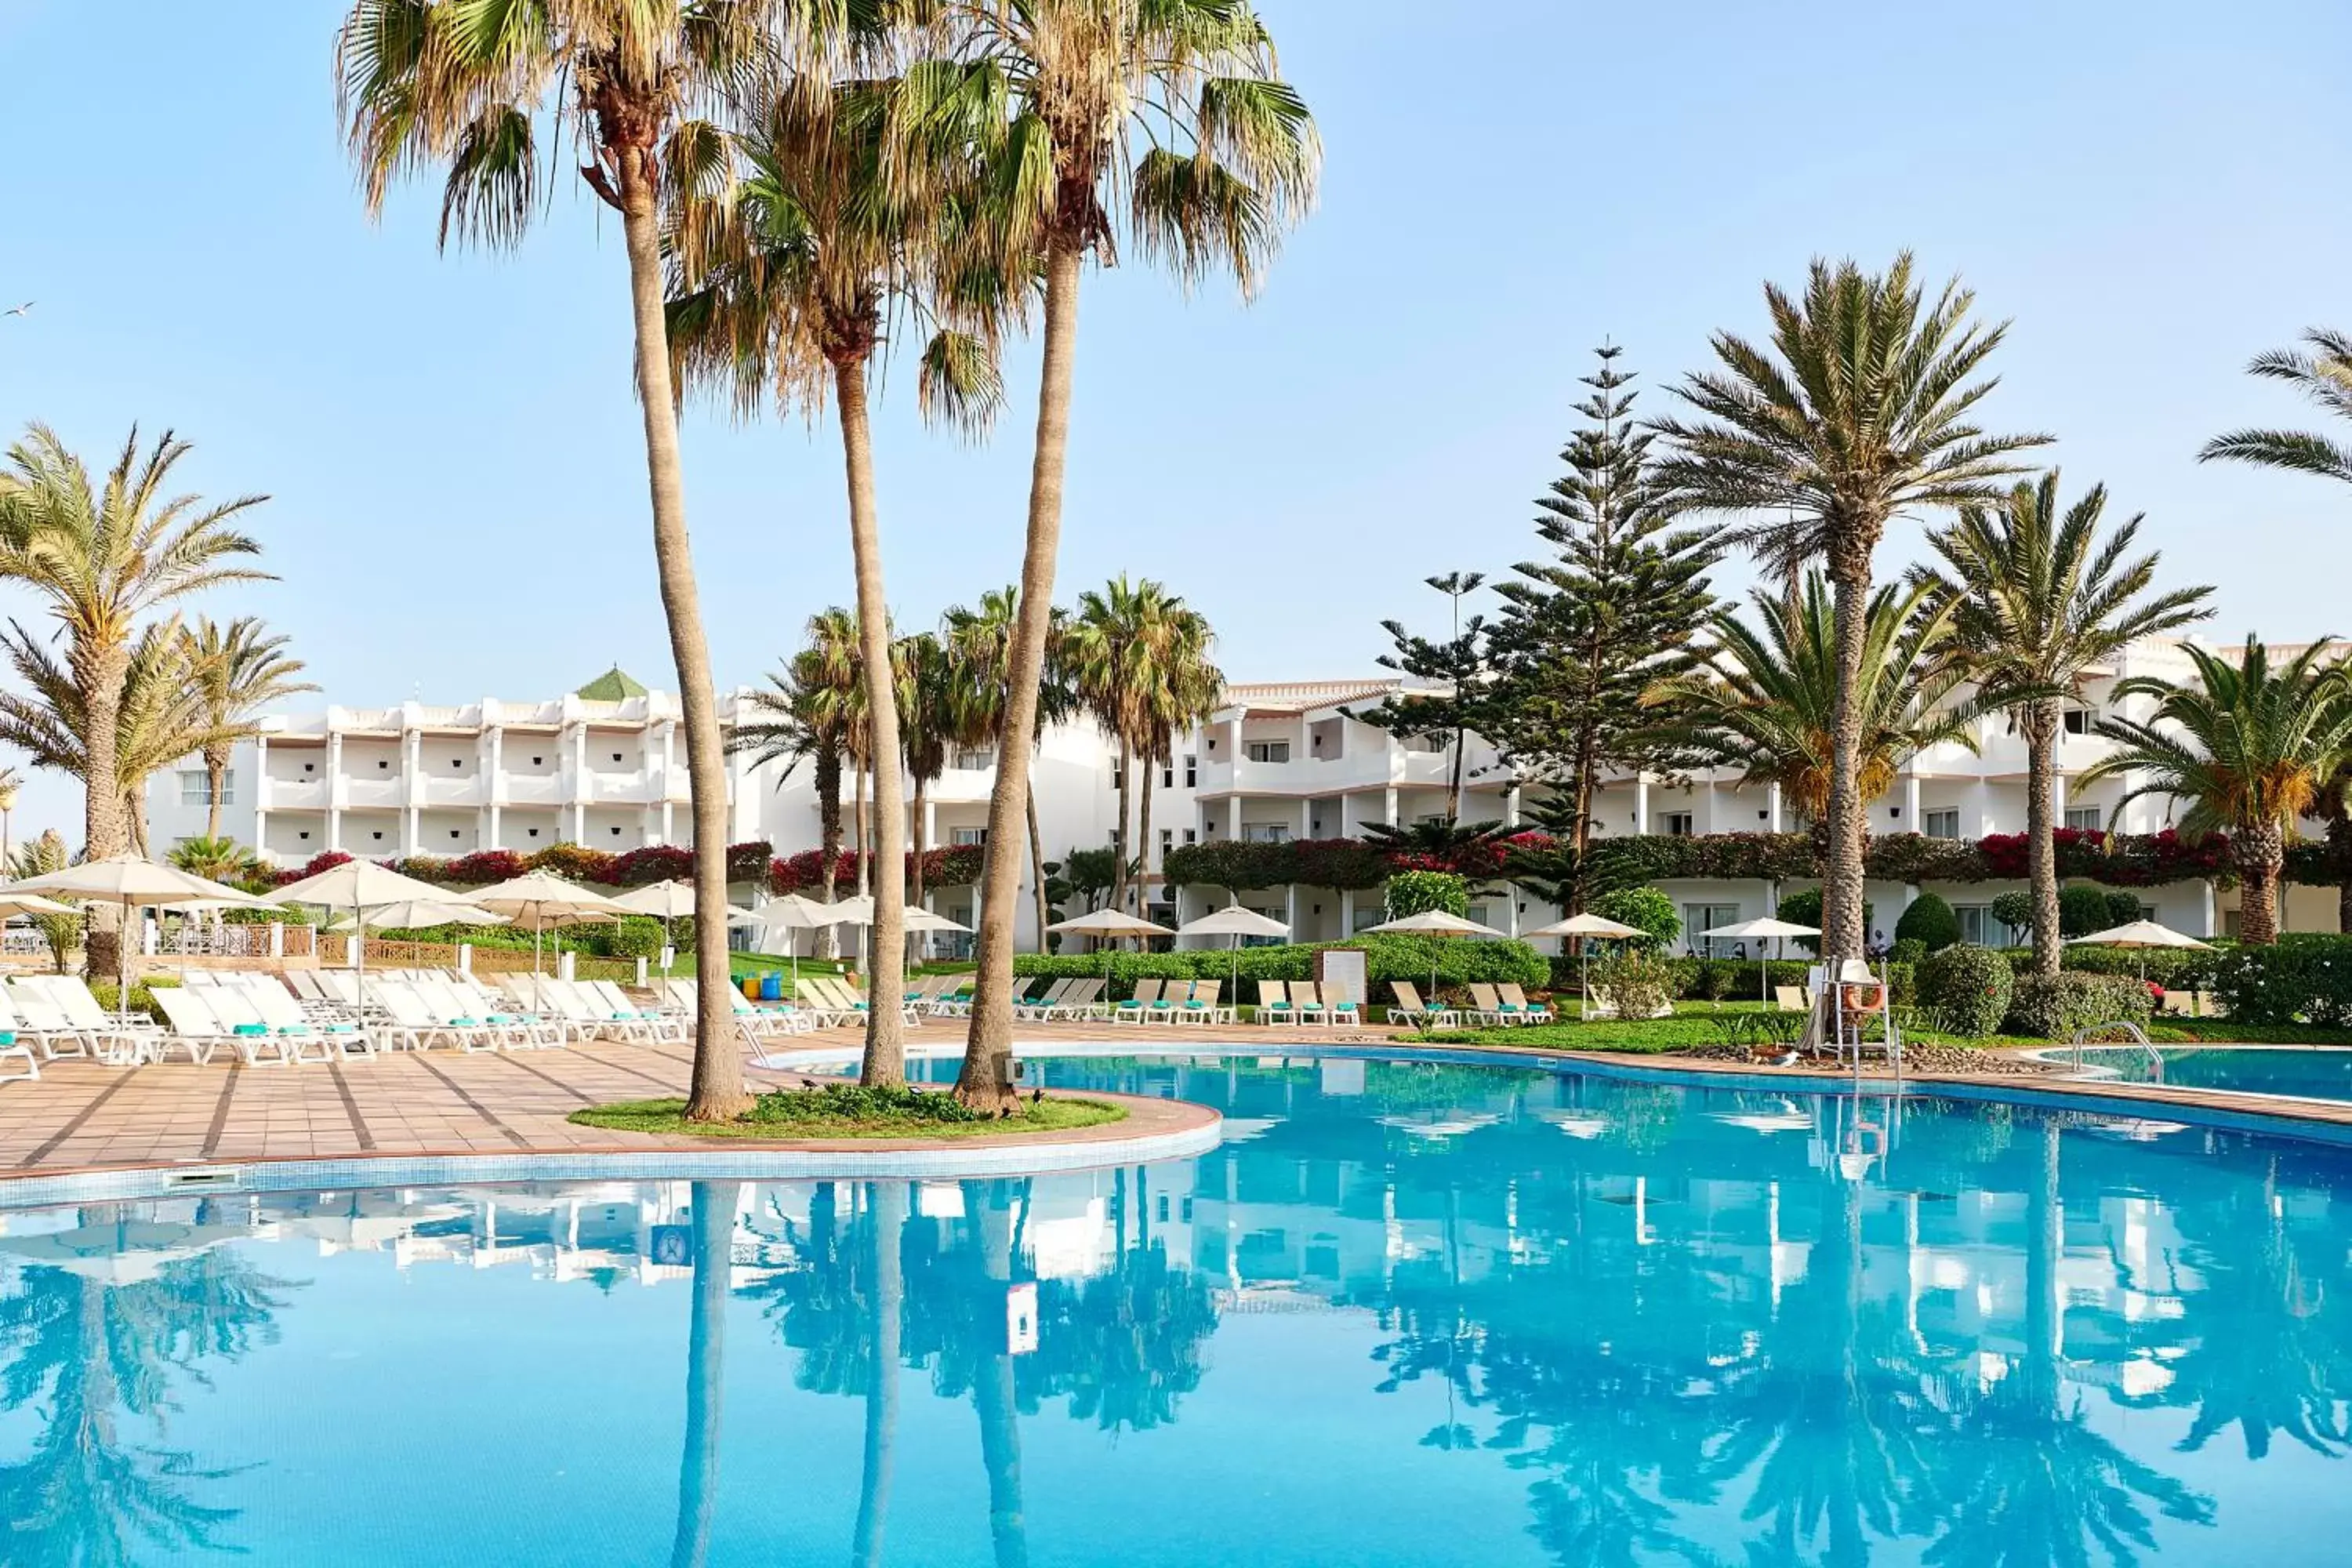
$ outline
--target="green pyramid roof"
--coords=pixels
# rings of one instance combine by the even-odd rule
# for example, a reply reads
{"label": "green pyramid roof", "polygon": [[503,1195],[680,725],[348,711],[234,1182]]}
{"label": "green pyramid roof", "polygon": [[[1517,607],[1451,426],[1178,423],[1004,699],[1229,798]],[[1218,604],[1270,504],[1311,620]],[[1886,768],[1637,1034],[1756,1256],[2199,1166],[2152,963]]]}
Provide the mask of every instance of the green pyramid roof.
{"label": "green pyramid roof", "polygon": [[600,701],[619,701],[648,695],[648,689],[624,672],[616,665],[605,673],[584,684],[576,690],[575,695],[583,700]]}

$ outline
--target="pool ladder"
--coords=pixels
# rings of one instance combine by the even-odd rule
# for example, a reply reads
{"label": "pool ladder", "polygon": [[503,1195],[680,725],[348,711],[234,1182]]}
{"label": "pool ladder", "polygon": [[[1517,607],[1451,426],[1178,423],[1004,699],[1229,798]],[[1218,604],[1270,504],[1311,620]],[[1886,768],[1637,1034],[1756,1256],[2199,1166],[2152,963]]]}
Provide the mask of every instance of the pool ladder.
{"label": "pool ladder", "polygon": [[2163,1081],[2163,1058],[2138,1025],[2126,1021],[2089,1026],[2076,1031],[2072,1042],[2073,1070],[2078,1075],[2084,1071],[2084,1047],[2091,1036],[2121,1030],[2149,1060],[2153,1082],[2161,1085]]}

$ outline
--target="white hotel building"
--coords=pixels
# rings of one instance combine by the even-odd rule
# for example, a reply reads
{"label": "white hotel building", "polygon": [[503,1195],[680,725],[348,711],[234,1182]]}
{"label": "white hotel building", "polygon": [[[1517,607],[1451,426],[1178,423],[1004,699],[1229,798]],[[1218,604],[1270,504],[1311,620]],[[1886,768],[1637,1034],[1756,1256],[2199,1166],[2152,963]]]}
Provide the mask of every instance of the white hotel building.
{"label": "white hotel building", "polygon": [[[223,831],[287,866],[331,849],[363,857],[458,856],[490,847],[530,853],[564,841],[616,852],[691,837],[680,714],[675,697],[648,691],[616,670],[559,700],[363,710],[331,707],[310,717],[272,716],[234,753],[224,801]],[[1364,826],[1443,816],[1454,762],[1444,738],[1398,739],[1350,717],[1399,688],[1392,680],[1233,685],[1223,706],[1153,778],[1152,876],[1171,847],[1201,840],[1356,837]],[[1869,805],[1869,831],[1968,839],[2024,830],[2026,760],[2021,739],[1997,717],[1979,723],[1976,749],[1941,745],[1907,761],[1890,791]],[[1793,831],[1801,826],[1771,790],[1720,772],[1675,783],[1628,774],[1609,779],[1596,796],[1596,827],[1606,836]],[[1088,723],[1058,726],[1045,735],[1033,771],[1046,860],[1110,842],[1117,819],[1117,751]],[[2142,644],[2092,682],[2061,741],[2060,811],[2066,826],[2105,828],[2124,784],[2069,785],[2107,746],[2090,731],[2116,679],[2137,673],[2185,677],[2188,662],[2170,639]],[[819,817],[809,771],[730,755],[730,842],[766,839],[782,857],[816,847]],[[993,755],[963,752],[925,794],[921,838],[933,847],[983,841]],[[1241,901],[1286,922],[1300,941],[1336,940],[1381,919],[1379,894],[1295,887],[1244,893]],[[1769,913],[1787,889],[1749,879],[1665,883],[1693,931]],[[152,840],[164,846],[204,833],[207,803],[204,769],[194,758],[149,784]],[[1890,935],[1902,908],[1925,889],[1949,900],[1971,937],[2002,940],[1988,908],[2005,883],[1918,887],[1873,882],[1873,927]],[[1472,736],[1464,761],[1464,820],[1519,820],[1523,783],[1488,744]],[[2191,934],[2225,934],[2234,923],[2236,893],[2196,880],[2141,890],[2156,919]],[[1558,912],[1524,893],[1493,890],[1473,906],[1473,919],[1513,932],[1550,922]],[[2336,930],[2335,889],[2289,888],[2287,930]],[[1224,901],[1223,889],[1189,887],[1173,895],[1154,882],[1152,914],[1171,925]],[[2177,816],[2169,799],[2146,796],[2124,808],[2120,831],[2156,832]],[[927,889],[926,902],[960,924],[973,921],[971,888]],[[1028,858],[1024,853],[1021,943],[1035,944]],[[722,722],[748,714],[747,693],[721,700]]]}

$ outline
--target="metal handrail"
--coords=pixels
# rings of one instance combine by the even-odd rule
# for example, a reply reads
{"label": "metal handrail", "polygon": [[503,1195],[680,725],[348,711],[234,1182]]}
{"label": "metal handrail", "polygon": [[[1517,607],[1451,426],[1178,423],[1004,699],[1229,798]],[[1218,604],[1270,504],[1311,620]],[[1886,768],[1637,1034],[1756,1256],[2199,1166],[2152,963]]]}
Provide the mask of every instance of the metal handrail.
{"label": "metal handrail", "polygon": [[2076,1032],[2072,1042],[2073,1068],[2078,1074],[2084,1070],[2084,1047],[2090,1036],[2120,1029],[2146,1055],[2151,1065],[2154,1082],[2163,1083],[2163,1058],[2138,1025],[2128,1021],[2116,1022],[2087,1026]]}

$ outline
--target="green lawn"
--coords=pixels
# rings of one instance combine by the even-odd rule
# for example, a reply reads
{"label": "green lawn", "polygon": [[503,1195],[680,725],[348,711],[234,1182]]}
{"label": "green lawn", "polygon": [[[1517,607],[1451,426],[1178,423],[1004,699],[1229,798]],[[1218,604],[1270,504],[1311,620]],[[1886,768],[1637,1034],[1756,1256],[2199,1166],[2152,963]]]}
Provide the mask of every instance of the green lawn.
{"label": "green lawn", "polygon": [[747,1115],[729,1124],[688,1123],[684,1117],[685,1100],[669,1099],[585,1108],[570,1115],[572,1123],[607,1129],[686,1136],[779,1140],[964,1138],[1062,1131],[1119,1121],[1129,1115],[1125,1109],[1101,1100],[1061,1097],[1020,1100],[1014,1116],[997,1118],[967,1110],[944,1092],[910,1089],[883,1090],[842,1085],[761,1094]]}

